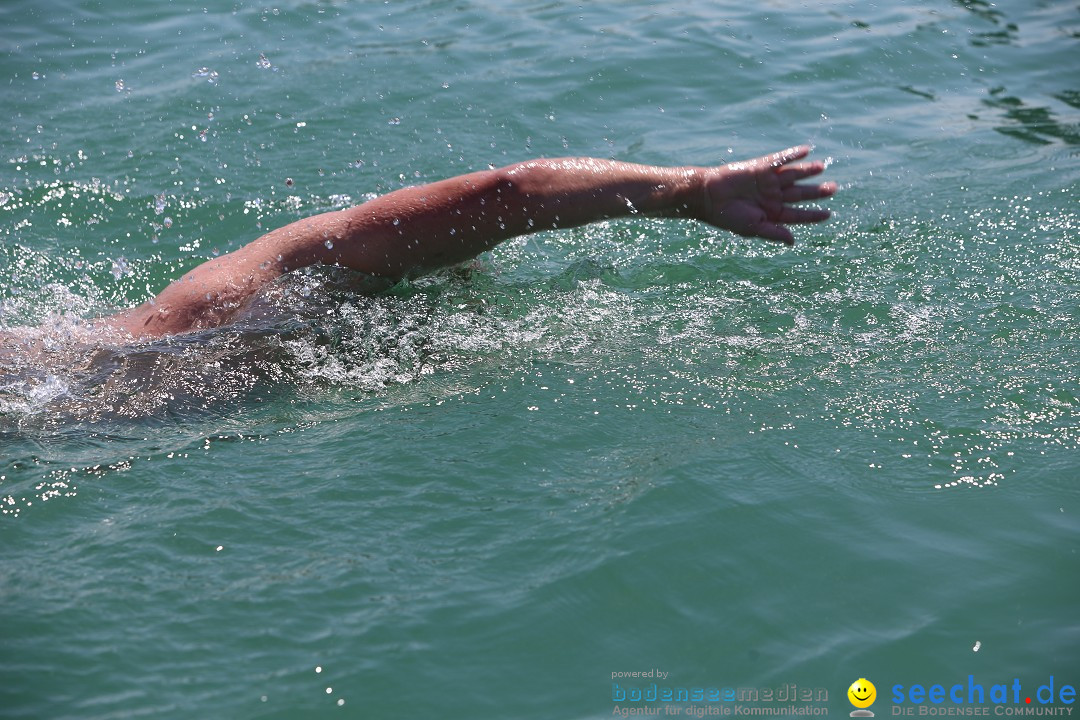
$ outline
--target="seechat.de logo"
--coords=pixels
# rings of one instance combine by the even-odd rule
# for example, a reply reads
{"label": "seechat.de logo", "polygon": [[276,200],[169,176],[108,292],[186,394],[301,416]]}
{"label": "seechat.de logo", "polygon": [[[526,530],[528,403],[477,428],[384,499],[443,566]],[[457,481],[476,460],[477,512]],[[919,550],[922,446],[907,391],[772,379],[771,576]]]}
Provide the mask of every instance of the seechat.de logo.
{"label": "seechat.de logo", "polygon": [[876,699],[876,688],[871,682],[864,678],[860,678],[850,685],[847,694],[850,702],[856,709],[850,713],[850,717],[874,717],[874,713],[868,709]]}

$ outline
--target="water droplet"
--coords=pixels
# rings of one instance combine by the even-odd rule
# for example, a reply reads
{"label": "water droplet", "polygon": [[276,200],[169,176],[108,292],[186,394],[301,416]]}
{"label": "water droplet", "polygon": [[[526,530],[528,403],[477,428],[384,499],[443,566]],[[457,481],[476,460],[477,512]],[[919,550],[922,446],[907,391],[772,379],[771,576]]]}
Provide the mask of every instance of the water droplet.
{"label": "water droplet", "polygon": [[286,186],[289,187],[293,187],[294,183],[293,179],[291,177],[287,177],[285,181]]}
{"label": "water droplet", "polygon": [[123,92],[127,89],[123,79],[120,79],[115,82],[115,90],[118,92]]}
{"label": "water droplet", "polygon": [[391,118],[388,122],[389,125],[394,125],[394,126],[402,124],[401,123],[401,118],[399,117],[394,117],[396,118]]}
{"label": "water droplet", "polygon": [[270,62],[264,54],[260,53],[259,59],[256,63],[257,67],[264,69],[269,69],[272,67]]}
{"label": "water droplet", "polygon": [[159,215],[163,213],[167,203],[166,202],[165,193],[163,192],[156,196],[153,205],[155,214]]}
{"label": "water droplet", "polygon": [[202,67],[192,73],[192,78],[204,78],[211,84],[217,84],[219,77],[219,73],[216,71],[206,67]]}
{"label": "water droplet", "polygon": [[44,76],[39,73],[40,72],[34,71],[33,71],[31,75],[32,79],[37,80],[41,79]]}
{"label": "water droplet", "polygon": [[398,218],[394,218],[393,221],[393,225],[397,226],[400,224],[400,220]]}
{"label": "water droplet", "polygon": [[129,273],[130,265],[123,256],[122,256],[112,261],[110,271],[114,279],[119,279]]}
{"label": "water droplet", "polygon": [[169,228],[172,226],[173,222],[172,218],[168,216],[166,216],[163,220],[163,225],[165,228]]}
{"label": "water droplet", "polygon": [[333,249],[334,245],[333,241],[330,239],[325,239],[324,244],[327,248],[328,249]]}

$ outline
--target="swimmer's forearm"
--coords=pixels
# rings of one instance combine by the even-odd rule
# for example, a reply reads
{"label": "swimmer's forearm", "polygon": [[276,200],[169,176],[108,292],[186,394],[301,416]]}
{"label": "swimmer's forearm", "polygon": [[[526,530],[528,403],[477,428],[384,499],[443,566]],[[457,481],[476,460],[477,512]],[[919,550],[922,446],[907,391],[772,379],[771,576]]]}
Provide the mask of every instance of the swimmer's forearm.
{"label": "swimmer's forearm", "polygon": [[324,216],[301,233],[282,228],[300,244],[290,245],[290,267],[318,262],[339,264],[371,274],[395,279],[419,275],[468,260],[510,238],[539,230],[573,227],[605,219],[639,213],[696,217],[703,197],[700,172],[695,168],[663,168],[587,158],[569,158],[523,162],[496,170],[482,171],[426,185],[399,190],[348,210]]}

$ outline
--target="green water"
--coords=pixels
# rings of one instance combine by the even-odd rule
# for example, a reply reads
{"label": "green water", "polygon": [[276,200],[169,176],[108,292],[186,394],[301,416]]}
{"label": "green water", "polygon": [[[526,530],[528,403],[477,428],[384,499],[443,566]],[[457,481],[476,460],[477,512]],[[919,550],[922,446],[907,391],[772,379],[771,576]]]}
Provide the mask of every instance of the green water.
{"label": "green water", "polygon": [[[592,718],[613,717],[612,673],[662,669],[670,686],[826,688],[829,717],[848,717],[847,686],[862,676],[878,685],[877,716],[890,716],[892,685],[1011,684],[1080,684],[1080,351],[1080,13],[1075,3],[1022,1],[585,3],[459,0],[202,5],[9,0],[0,7],[0,328],[37,327],[55,362],[0,376],[0,717],[9,718]],[[732,161],[808,140],[841,186],[829,224],[800,229],[794,249],[738,239],[704,226],[643,218],[514,240],[472,266],[368,298],[321,274],[289,278],[268,300],[266,316],[245,326],[76,359],[64,343],[76,320],[145,300],[183,270],[296,218],[410,184],[539,155],[592,155],[666,164]]]}

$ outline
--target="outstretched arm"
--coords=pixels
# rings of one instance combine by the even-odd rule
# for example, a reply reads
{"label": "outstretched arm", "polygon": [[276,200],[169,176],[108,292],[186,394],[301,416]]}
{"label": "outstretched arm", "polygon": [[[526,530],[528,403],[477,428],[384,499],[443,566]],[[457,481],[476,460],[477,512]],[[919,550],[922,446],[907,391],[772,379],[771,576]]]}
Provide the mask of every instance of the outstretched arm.
{"label": "outstretched arm", "polygon": [[579,226],[591,222],[638,213],[700,220],[739,234],[793,244],[789,224],[821,222],[830,216],[827,210],[796,208],[794,203],[828,197],[836,191],[835,183],[798,183],[825,170],[821,162],[791,164],[809,154],[809,147],[800,146],[754,160],[715,167],[658,167],[589,158],[539,159],[396,191],[349,209],[312,216],[272,231],[236,251],[203,263],[163,290],[154,300],[102,321],[107,327],[126,331],[137,337],[154,337],[224,324],[257,290],[289,271],[316,264],[336,264],[377,276],[398,280],[464,262],[512,237],[541,230]]}

